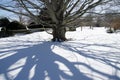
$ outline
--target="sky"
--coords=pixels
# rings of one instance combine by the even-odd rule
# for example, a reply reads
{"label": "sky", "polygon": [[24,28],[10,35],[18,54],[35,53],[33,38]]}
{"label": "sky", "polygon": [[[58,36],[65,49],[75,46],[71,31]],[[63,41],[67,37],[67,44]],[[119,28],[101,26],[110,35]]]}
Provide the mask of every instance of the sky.
{"label": "sky", "polygon": [[[0,9],[0,17],[5,17],[13,19],[17,19],[17,16],[13,13]],[[4,4],[11,5],[10,1],[12,0],[1,0],[0,3],[0,5]]]}
{"label": "sky", "polygon": [[0,17],[6,17],[11,18],[12,15],[12,18],[16,18],[16,15],[15,14],[4,10],[0,10]]}
{"label": "sky", "polygon": [[[112,10],[118,10],[119,13],[120,11],[118,7],[116,7],[112,6],[114,7],[110,7],[106,5],[102,6],[108,8],[103,10],[102,9],[99,5],[95,10],[97,13],[105,13],[105,11]],[[0,9],[0,17],[3,16],[3,17],[7,17],[13,19],[18,19],[18,17],[14,14],[10,12],[6,11],[4,11]],[[0,3],[1,4],[8,4],[8,2],[6,2],[11,0],[1,0]]]}

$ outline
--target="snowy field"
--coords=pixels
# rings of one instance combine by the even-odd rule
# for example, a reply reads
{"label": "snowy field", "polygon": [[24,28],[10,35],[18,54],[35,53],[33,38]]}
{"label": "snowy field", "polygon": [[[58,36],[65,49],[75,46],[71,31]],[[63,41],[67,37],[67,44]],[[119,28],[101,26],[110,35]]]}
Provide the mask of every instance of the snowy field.
{"label": "snowy field", "polygon": [[77,27],[77,31],[71,32],[67,32],[66,34],[67,38],[71,39],[70,41],[62,42],[63,43],[55,42],[50,42],[50,39],[53,37],[45,32],[38,32],[30,34],[24,35],[19,36],[17,35],[13,37],[3,38],[0,39],[0,80],[120,80],[120,33],[118,33],[108,34],[104,28],[95,28],[92,30],[88,28],[84,28],[82,32],[79,27],[78,29]]}

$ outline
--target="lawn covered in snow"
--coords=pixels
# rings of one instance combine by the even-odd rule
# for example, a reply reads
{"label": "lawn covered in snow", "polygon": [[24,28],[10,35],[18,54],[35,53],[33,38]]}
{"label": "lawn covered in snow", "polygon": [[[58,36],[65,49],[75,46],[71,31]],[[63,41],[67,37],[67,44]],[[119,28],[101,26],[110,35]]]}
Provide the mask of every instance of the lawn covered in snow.
{"label": "lawn covered in snow", "polygon": [[4,38],[0,38],[0,80],[120,80],[120,33],[116,33],[110,34],[106,33],[106,32],[105,28],[95,28],[92,30],[88,28],[83,28],[82,32],[79,27],[77,30],[73,32],[68,32],[66,33],[66,37],[71,40],[64,42],[51,42],[52,36],[48,34],[45,32],[38,32],[30,34],[24,35],[19,36],[17,35],[13,37]]}

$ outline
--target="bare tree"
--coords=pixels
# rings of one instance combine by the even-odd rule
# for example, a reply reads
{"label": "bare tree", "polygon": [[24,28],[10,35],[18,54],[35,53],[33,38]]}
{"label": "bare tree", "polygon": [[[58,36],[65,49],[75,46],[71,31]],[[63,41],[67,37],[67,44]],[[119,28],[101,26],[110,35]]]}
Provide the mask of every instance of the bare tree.
{"label": "bare tree", "polygon": [[[84,15],[87,11],[101,4],[106,3],[112,0],[11,0],[11,3],[14,5],[4,4],[0,4],[0,9],[6,10],[14,13],[22,15],[27,16],[33,19],[38,23],[44,22],[41,19],[36,16],[36,14],[37,16],[43,7],[47,8],[47,13],[50,17],[52,22],[53,23],[48,25],[52,25],[53,33],[52,32],[53,36],[53,39],[51,40],[56,41],[65,41],[66,39],[65,34],[66,32],[65,27],[71,23],[72,22]],[[13,10],[17,7],[15,7],[15,3],[19,4],[19,8],[20,6],[24,11],[22,13],[16,10],[16,11]]]}

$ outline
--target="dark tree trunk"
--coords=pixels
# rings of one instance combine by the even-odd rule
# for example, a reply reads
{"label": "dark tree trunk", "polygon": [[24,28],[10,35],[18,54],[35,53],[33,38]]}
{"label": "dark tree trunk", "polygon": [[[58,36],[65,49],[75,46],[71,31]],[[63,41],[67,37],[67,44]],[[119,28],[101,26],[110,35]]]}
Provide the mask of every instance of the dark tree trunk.
{"label": "dark tree trunk", "polygon": [[58,26],[53,28],[53,34],[52,32],[53,36],[52,42],[53,41],[59,41],[57,42],[66,41],[67,40],[65,36],[66,30],[65,26],[60,25],[56,25]]}

